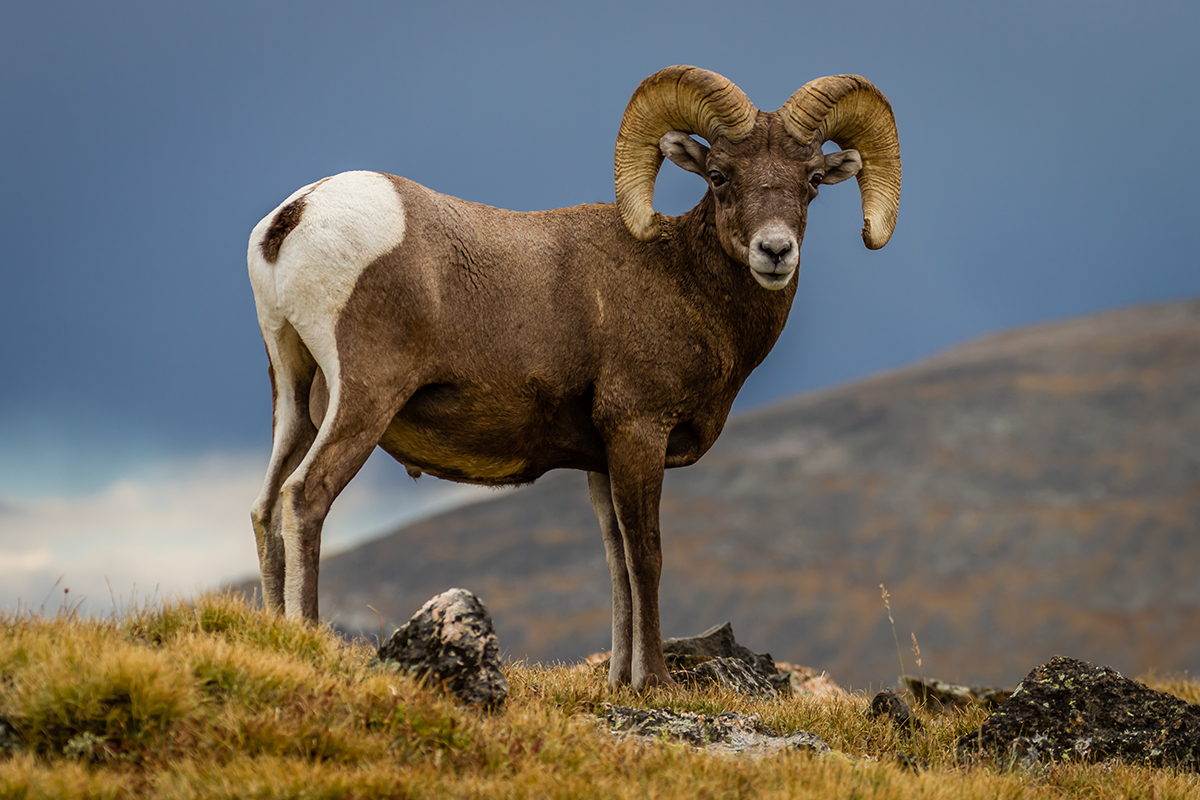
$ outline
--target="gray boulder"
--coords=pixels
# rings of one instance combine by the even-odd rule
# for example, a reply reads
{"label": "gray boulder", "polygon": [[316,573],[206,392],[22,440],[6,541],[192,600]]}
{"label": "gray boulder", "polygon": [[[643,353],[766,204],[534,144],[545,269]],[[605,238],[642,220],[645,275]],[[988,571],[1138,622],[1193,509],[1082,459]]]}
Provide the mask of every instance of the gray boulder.
{"label": "gray boulder", "polygon": [[508,693],[507,681],[500,668],[499,650],[491,619],[481,601],[466,589],[452,589],[429,600],[411,620],[395,632],[379,649],[377,658],[384,664],[440,687],[456,696],[460,702],[495,710],[502,705]]}
{"label": "gray boulder", "polygon": [[1028,765],[1038,762],[1118,760],[1125,763],[1152,766],[1173,766],[1195,770],[1200,768],[1200,707],[1126,678],[1113,669],[1059,656],[1031,671],[1012,694],[978,729],[961,738],[955,746],[960,760],[983,756]]}
{"label": "gray boulder", "polygon": [[735,641],[730,622],[710,628],[696,637],[666,639],[663,643],[664,654],[675,678],[682,681],[725,686],[748,696],[787,697],[791,694],[789,675],[779,670],[770,654],[756,654]]}

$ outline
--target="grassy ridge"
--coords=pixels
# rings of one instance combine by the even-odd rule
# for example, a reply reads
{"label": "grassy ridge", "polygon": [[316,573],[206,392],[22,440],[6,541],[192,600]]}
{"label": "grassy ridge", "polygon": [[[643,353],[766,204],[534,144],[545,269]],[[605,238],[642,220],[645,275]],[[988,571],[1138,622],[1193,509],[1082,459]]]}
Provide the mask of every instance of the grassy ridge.
{"label": "grassy ridge", "polygon": [[[1200,777],[1125,766],[1060,765],[1024,772],[954,765],[953,741],[979,723],[984,713],[924,718],[925,730],[908,739],[887,723],[867,720],[865,696],[825,704],[809,700],[753,701],[720,691],[647,694],[608,691],[599,671],[509,665],[510,696],[503,712],[489,715],[456,706],[436,691],[368,666],[373,650],[344,642],[327,630],[291,623],[256,611],[234,596],[207,595],[189,604],[164,604],[102,622],[65,613],[50,618],[22,614],[0,618],[0,716],[21,734],[25,747],[0,759],[0,797],[307,797],[316,798],[427,797],[784,797],[933,798],[1198,797]],[[820,736],[838,752],[822,757],[798,752],[760,759],[716,757],[678,745],[614,738],[596,727],[594,709],[603,702],[684,711],[757,713],[767,726],[783,734],[802,728]],[[1149,678],[1150,685],[1197,703],[1200,682]],[[899,750],[929,760],[930,770],[906,771],[892,755]]]}

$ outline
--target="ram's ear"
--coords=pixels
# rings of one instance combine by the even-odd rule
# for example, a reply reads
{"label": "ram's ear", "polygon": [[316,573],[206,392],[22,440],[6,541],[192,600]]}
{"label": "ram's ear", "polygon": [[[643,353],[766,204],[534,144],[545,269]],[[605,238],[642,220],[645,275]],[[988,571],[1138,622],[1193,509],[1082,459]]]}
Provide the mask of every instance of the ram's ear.
{"label": "ram's ear", "polygon": [[825,174],[821,184],[830,185],[839,183],[857,175],[862,170],[862,160],[858,150],[850,149],[825,155]]}
{"label": "ram's ear", "polygon": [[704,177],[706,173],[706,160],[710,148],[699,142],[683,131],[669,131],[660,138],[660,149],[663,155],[681,168]]}

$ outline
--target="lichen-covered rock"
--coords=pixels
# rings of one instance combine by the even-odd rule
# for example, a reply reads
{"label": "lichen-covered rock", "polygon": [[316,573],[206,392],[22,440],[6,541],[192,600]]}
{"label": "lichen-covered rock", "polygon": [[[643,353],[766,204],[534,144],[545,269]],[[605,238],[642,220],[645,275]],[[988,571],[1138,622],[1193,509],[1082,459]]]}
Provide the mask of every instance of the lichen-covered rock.
{"label": "lichen-covered rock", "polygon": [[820,754],[828,752],[832,749],[817,736],[805,731],[798,731],[782,737],[765,728],[757,715],[742,715],[731,713],[712,715],[688,712],[674,712],[661,709],[637,709],[615,706],[606,703],[601,705],[599,721],[604,728],[617,735],[636,735],[653,739],[680,742],[708,751],[730,755],[747,755],[758,756],[790,750],[811,751]]}
{"label": "lichen-covered rock", "polygon": [[790,696],[790,676],[778,669],[769,654],[756,654],[736,642],[729,622],[713,627],[694,637],[668,639],[663,642],[663,650],[669,666],[678,673],[673,673],[677,680],[716,683],[750,696]]}
{"label": "lichen-covered rock", "polygon": [[499,708],[507,696],[508,684],[500,668],[499,650],[491,619],[481,601],[465,589],[451,589],[427,602],[411,620],[395,632],[379,650],[377,656],[380,661],[451,692],[463,703],[493,709]]}
{"label": "lichen-covered rock", "polygon": [[961,760],[981,754],[1028,765],[1041,761],[1102,761],[1114,758],[1126,763],[1154,766],[1176,766],[1194,770],[1200,768],[1200,707],[1126,678],[1113,669],[1059,656],[1031,671],[1011,695],[978,729],[961,738],[955,747]]}

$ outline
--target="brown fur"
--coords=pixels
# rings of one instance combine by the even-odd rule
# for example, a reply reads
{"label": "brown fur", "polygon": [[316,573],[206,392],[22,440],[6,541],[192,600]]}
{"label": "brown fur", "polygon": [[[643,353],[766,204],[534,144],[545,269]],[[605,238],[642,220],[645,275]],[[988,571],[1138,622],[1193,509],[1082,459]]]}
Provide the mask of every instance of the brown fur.
{"label": "brown fur", "polygon": [[268,263],[275,263],[284,240],[290,232],[298,226],[302,218],[305,204],[304,197],[300,197],[280,210],[276,218],[270,227],[266,237],[261,244],[263,256]]}

